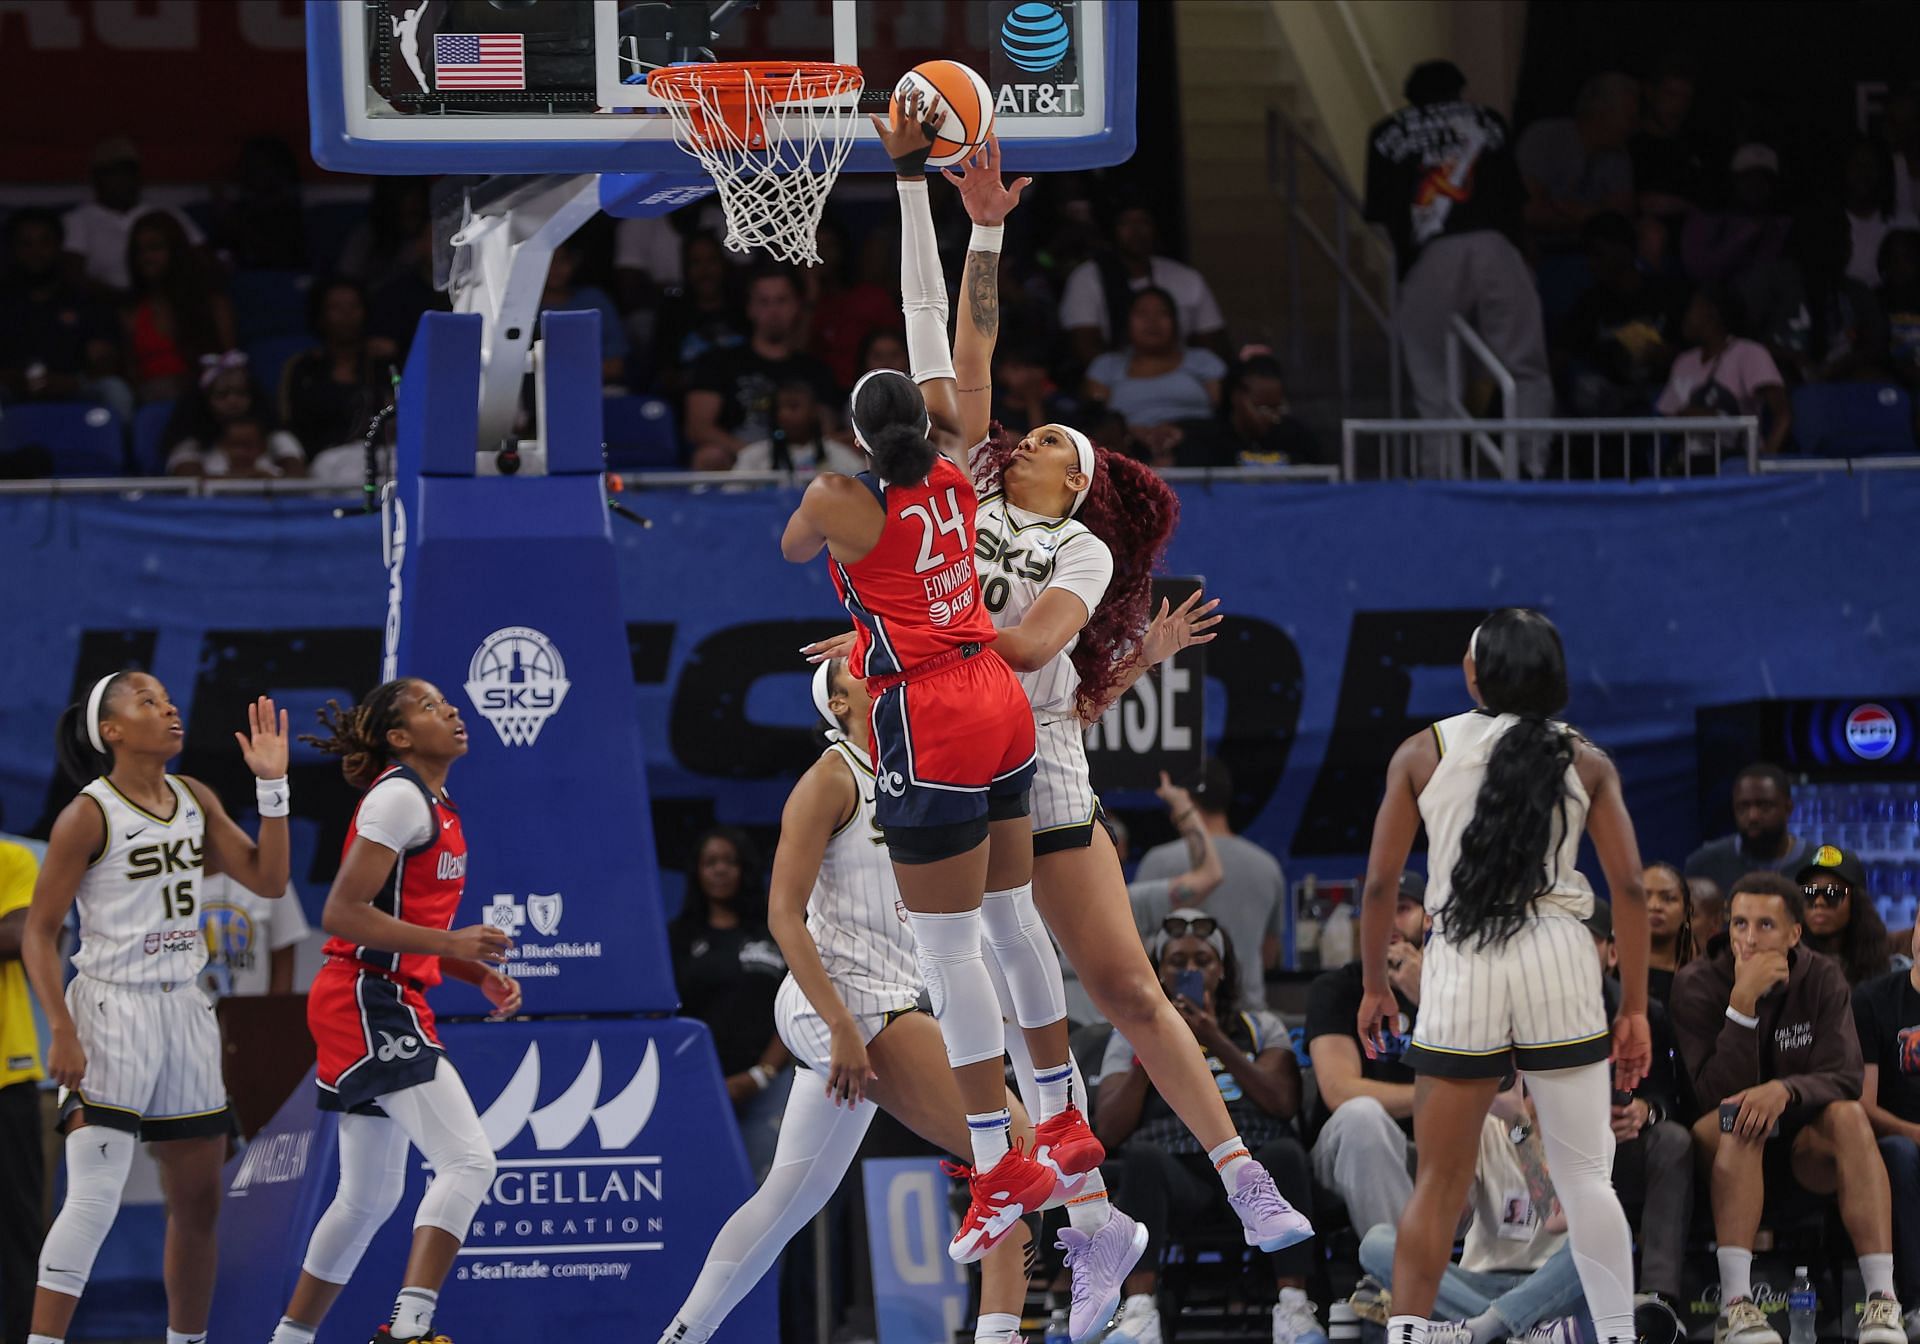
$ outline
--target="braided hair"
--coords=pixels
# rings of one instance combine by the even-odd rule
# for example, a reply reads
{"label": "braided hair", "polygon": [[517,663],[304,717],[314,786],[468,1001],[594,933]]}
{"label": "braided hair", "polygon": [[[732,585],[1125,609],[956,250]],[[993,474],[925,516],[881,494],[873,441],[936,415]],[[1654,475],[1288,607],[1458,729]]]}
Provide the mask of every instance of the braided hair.
{"label": "braided hair", "polygon": [[405,692],[417,682],[405,676],[378,685],[353,707],[343,708],[332,698],[316,715],[328,735],[301,734],[299,740],[313,745],[323,753],[340,757],[343,775],[351,786],[365,791],[394,761],[394,749],[387,740],[390,731],[403,727],[401,702]]}
{"label": "braided hair", "polygon": [[[1083,628],[1071,657],[1080,680],[1079,698],[1082,709],[1104,705],[1124,676],[1150,622],[1152,611],[1151,580],[1177,525],[1180,509],[1178,497],[1159,475],[1142,462],[1095,445],[1095,468],[1086,497],[1074,517],[1110,548],[1114,567],[1112,580]],[[1018,438],[996,421],[972,465],[976,490],[982,497],[1002,489],[1002,476],[1018,444]]]}

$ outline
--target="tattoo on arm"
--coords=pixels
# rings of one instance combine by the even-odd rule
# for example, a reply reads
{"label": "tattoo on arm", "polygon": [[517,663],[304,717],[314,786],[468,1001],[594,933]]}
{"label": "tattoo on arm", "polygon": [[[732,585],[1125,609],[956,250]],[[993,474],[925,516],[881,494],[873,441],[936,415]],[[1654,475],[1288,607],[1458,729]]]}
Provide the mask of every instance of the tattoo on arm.
{"label": "tattoo on arm", "polygon": [[1204,827],[1196,811],[1192,810],[1180,827],[1180,832],[1186,846],[1189,865],[1190,869],[1197,870],[1205,863],[1207,843]]}
{"label": "tattoo on arm", "polygon": [[977,332],[989,338],[997,337],[999,317],[998,275],[999,259],[997,254],[984,252],[968,252],[964,275],[971,320]]}

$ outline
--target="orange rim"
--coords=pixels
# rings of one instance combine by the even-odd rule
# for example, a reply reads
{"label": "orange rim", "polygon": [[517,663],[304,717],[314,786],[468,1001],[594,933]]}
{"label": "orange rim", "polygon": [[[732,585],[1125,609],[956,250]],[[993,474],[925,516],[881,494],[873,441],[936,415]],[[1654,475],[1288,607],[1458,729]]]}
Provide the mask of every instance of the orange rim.
{"label": "orange rim", "polygon": [[[768,145],[755,96],[773,104],[822,99],[861,91],[862,73],[857,66],[823,62],[757,61],[674,66],[649,72],[647,88],[653,96],[681,105],[695,140],[730,139],[756,151]],[[713,124],[717,120],[731,134],[725,138],[715,134]]]}

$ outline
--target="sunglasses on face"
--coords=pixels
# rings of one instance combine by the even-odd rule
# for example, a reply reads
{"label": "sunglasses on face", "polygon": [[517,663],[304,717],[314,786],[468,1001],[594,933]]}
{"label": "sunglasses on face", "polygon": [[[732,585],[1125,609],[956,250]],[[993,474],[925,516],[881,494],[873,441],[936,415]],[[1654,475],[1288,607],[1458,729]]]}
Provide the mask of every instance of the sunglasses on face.
{"label": "sunglasses on face", "polygon": [[1171,937],[1195,936],[1205,938],[1217,932],[1218,924],[1214,917],[1206,915],[1189,915],[1182,913],[1173,913],[1164,918],[1161,926],[1162,932]]}
{"label": "sunglasses on face", "polygon": [[1849,897],[1849,890],[1843,885],[1810,885],[1803,888],[1803,895],[1809,904],[1829,906],[1836,908],[1846,903]]}

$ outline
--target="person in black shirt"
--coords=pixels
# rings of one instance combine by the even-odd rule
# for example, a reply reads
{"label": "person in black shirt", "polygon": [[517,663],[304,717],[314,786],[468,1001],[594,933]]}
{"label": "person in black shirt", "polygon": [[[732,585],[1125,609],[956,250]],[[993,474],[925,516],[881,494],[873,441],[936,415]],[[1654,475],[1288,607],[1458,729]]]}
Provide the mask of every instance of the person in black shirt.
{"label": "person in black shirt", "polygon": [[803,351],[805,320],[799,284],[790,270],[774,267],[754,275],[748,290],[748,317],[753,333],[747,345],[707,353],[692,369],[686,403],[686,436],[693,452],[690,465],[696,470],[730,470],[743,446],[770,437],[776,424],[776,390],[790,381],[804,381],[812,385],[822,406],[836,406],[840,399],[827,365]]}
{"label": "person in black shirt", "polygon": [[59,216],[50,210],[27,208],[12,213],[6,223],[6,269],[0,277],[0,400],[98,400],[127,420],[133,414],[134,398],[130,387],[118,374],[118,330],[112,314],[95,302],[83,286],[65,279],[61,267],[64,227]]}
{"label": "person in black shirt", "polygon": [[1423,907],[1425,881],[1417,872],[1402,872],[1389,957],[1389,975],[1402,1013],[1386,1052],[1372,1059],[1362,1050],[1356,1029],[1363,992],[1361,965],[1356,961],[1318,976],[1310,989],[1305,1038],[1319,1089],[1309,1132],[1317,1133],[1312,1154],[1316,1180],[1340,1195],[1355,1230],[1362,1234],[1377,1224],[1395,1225],[1411,1192],[1412,1120],[1416,1075],[1400,1058],[1413,1033],[1419,1003],[1422,951],[1430,921]]}
{"label": "person in black shirt", "polygon": [[1579,416],[1648,416],[1681,347],[1680,331],[1689,296],[1684,284],[1641,271],[1634,225],[1620,214],[1606,213],[1591,217],[1581,229],[1581,239],[1594,280],[1562,322],[1559,343],[1566,369],[1566,388],[1571,409]]}
{"label": "person in black shirt", "polygon": [[1793,879],[1801,884],[1807,908],[1803,944],[1830,956],[1840,965],[1850,986],[1856,987],[1893,969],[1889,933],[1871,897],[1864,865],[1858,855],[1828,844],[1818,845]]}
{"label": "person in black shirt", "polygon": [[669,941],[682,1013],[708,1024],[756,1180],[763,1180],[771,1164],[791,1073],[786,1068],[789,1058],[774,1026],[774,1000],[787,967],[766,923],[766,889],[752,841],[734,828],[717,827],[704,834],[694,848],[681,910],[669,926]]}
{"label": "person in black shirt", "polygon": [[1664,862],[1654,862],[1643,869],[1642,882],[1645,893],[1650,941],[1648,979],[1650,1001],[1664,1006],[1670,997],[1674,976],[1697,954],[1696,933],[1692,917],[1689,885],[1677,866]]}
{"label": "person in black shirt", "polygon": [[[1539,297],[1519,247],[1525,198],[1508,125],[1496,111],[1461,100],[1466,77],[1449,61],[1430,61],[1414,68],[1405,84],[1409,106],[1374,126],[1368,140],[1365,217],[1384,225],[1392,236],[1401,275],[1398,321],[1418,415],[1429,420],[1450,415],[1445,343],[1455,315],[1469,319],[1516,381],[1514,415],[1545,418],[1553,414],[1553,392]],[[1437,438],[1422,448],[1422,472],[1444,474],[1452,455],[1451,446]],[[1525,442],[1530,467],[1544,468],[1546,442]]]}
{"label": "person in black shirt", "polygon": [[[1920,1298],[1920,927],[1915,927],[1909,949],[1916,964],[1870,981],[1854,990],[1853,1010],[1864,1063],[1863,1105],[1878,1139],[1878,1146],[1889,1175],[1892,1198],[1896,1287],[1905,1302]],[[1905,1329],[1910,1341],[1920,1334],[1920,1307],[1906,1314]]]}
{"label": "person in black shirt", "polygon": [[1283,372],[1278,362],[1262,347],[1251,347],[1229,368],[1216,421],[1204,426],[1190,424],[1174,455],[1178,466],[1299,465],[1331,462],[1334,458],[1323,451],[1309,430],[1291,413]]}
{"label": "person in black shirt", "polygon": [[[367,301],[361,284],[342,277],[315,284],[308,298],[308,328],[318,344],[288,361],[278,375],[281,422],[299,439],[311,460],[329,448],[360,441],[373,414],[391,398],[391,364],[377,365],[369,355],[367,335]],[[276,376],[276,370],[261,370],[268,379]]]}

